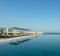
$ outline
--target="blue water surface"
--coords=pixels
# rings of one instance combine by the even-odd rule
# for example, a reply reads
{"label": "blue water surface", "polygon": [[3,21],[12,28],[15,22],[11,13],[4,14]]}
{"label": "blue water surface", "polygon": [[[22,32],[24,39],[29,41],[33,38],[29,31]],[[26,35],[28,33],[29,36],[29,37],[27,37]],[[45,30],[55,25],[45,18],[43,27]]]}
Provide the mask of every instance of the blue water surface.
{"label": "blue water surface", "polygon": [[[60,35],[58,34],[47,34],[49,35],[45,34],[44,35],[34,36],[27,38],[25,39],[30,39],[30,40],[23,42],[17,42],[22,40],[17,40],[15,41],[3,44],[0,44],[0,56],[60,56]],[[18,43],[16,44],[10,44],[12,43]]]}

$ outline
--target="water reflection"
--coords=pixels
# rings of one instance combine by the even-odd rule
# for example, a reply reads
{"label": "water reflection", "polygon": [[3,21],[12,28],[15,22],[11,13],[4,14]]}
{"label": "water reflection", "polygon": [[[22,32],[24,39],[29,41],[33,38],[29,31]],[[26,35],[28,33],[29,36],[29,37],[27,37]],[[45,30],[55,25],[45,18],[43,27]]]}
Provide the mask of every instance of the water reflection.
{"label": "water reflection", "polygon": [[38,39],[37,35],[35,35],[35,39]]}
{"label": "water reflection", "polygon": [[16,42],[8,43],[11,45],[15,46],[28,41],[32,39],[23,39],[25,40],[20,40]]}

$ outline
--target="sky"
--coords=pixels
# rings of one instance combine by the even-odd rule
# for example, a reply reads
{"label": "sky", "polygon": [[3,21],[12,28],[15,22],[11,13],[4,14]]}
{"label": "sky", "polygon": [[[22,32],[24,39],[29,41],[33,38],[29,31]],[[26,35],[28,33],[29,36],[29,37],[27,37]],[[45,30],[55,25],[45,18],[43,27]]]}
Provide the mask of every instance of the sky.
{"label": "sky", "polygon": [[17,26],[15,27],[29,28],[33,30],[34,31],[49,32],[60,32],[60,0],[0,0],[0,27],[13,27]]}

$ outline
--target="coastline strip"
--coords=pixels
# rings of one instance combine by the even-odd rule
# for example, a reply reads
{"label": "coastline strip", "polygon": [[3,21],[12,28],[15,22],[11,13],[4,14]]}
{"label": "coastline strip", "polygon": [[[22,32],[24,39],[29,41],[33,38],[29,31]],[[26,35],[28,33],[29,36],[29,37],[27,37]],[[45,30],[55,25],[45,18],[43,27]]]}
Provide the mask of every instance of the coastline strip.
{"label": "coastline strip", "polygon": [[2,44],[13,41],[18,40],[23,38],[27,38],[33,36],[32,34],[31,36],[27,36],[17,37],[12,38],[2,39],[0,40],[0,44]]}

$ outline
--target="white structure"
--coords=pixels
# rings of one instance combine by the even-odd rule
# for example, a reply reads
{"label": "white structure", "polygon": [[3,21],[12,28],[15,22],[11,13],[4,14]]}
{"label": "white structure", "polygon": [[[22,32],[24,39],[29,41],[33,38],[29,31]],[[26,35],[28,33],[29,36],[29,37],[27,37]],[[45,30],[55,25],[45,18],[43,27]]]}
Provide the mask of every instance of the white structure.
{"label": "white structure", "polygon": [[7,36],[8,34],[8,27],[7,29]]}

